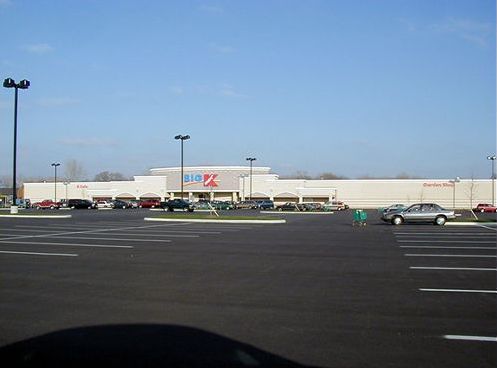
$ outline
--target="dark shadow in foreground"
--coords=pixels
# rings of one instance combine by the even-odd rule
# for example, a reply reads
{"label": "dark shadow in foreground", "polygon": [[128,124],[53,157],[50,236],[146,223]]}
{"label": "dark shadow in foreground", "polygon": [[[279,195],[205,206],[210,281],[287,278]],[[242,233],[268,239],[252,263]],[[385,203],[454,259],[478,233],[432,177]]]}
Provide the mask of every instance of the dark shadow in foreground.
{"label": "dark shadow in foreground", "polygon": [[128,325],[108,325],[76,328],[57,331],[8,345],[0,348],[0,365],[8,368],[27,367],[151,367],[200,367],[204,368],[217,367],[305,367],[299,364],[240,342],[219,335],[194,328],[172,325],[138,324]]}

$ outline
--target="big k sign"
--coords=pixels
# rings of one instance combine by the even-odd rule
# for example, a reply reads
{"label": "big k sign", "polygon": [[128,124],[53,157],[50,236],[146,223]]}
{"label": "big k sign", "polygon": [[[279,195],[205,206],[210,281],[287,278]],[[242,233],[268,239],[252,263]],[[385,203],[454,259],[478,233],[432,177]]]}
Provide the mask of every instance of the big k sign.
{"label": "big k sign", "polygon": [[183,181],[185,185],[189,185],[203,183],[204,188],[205,187],[217,187],[218,183],[216,179],[218,175],[219,174],[207,173],[199,174],[201,173],[197,174],[185,174],[183,178]]}

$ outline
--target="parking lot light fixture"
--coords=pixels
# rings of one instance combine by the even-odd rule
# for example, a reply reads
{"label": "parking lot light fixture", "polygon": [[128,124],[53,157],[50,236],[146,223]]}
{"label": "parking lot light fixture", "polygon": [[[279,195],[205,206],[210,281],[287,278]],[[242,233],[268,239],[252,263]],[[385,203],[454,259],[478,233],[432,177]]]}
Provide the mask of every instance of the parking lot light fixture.
{"label": "parking lot light fixture", "polygon": [[489,155],[488,157],[487,155],[487,160],[491,160],[492,166],[492,173],[491,177],[492,181],[492,205],[495,206],[495,177],[496,179],[495,165],[496,155]]}
{"label": "parking lot light fixture", "polygon": [[250,185],[249,196],[249,200],[252,200],[252,169],[253,161],[254,161],[257,159],[253,157],[249,157],[245,159],[250,162]]}
{"label": "parking lot light fixture", "polygon": [[181,184],[181,199],[183,199],[184,192],[183,187],[184,179],[183,168],[184,170],[183,159],[183,142],[186,140],[190,139],[190,136],[188,135],[177,135],[173,138],[175,138],[175,140],[180,140],[181,142],[181,176],[180,180]]}
{"label": "parking lot light fixture", "polygon": [[57,167],[60,166],[60,163],[52,163],[51,166],[54,167],[54,202],[57,203]]}
{"label": "parking lot light fixture", "polygon": [[31,83],[27,80],[21,80],[18,84],[11,78],[6,78],[3,83],[3,87],[8,88],[15,88],[14,111],[14,133],[13,156],[13,197],[11,209],[12,214],[18,214],[17,197],[16,172],[17,133],[17,117],[18,95],[18,89],[28,89]]}

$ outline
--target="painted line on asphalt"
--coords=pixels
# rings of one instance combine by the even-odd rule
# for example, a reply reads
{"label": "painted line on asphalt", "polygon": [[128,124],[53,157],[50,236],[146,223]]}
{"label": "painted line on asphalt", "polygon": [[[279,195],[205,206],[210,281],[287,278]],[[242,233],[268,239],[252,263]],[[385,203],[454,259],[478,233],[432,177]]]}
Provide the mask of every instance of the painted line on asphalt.
{"label": "painted line on asphalt", "polygon": [[35,238],[49,237],[57,235],[62,235],[85,234],[89,234],[94,233],[105,232],[110,230],[114,230],[119,231],[117,230],[136,229],[143,229],[157,227],[162,225],[146,225],[148,226],[128,227],[120,228],[105,229],[93,230],[81,231],[65,232],[52,234],[34,235],[19,236],[3,239],[2,240],[2,241],[18,239]]}
{"label": "painted line on asphalt", "polygon": [[402,243],[457,243],[484,244],[493,244],[497,243],[495,241],[477,240],[474,241],[470,240],[456,241],[458,240],[452,241],[454,240],[397,240],[397,242]]}
{"label": "painted line on asphalt", "polygon": [[484,235],[491,236],[491,235],[495,236],[493,231],[477,231],[455,232],[448,231],[438,232],[416,232],[410,231],[412,232],[394,232],[394,235],[400,235],[404,236],[411,235],[445,235],[449,236],[454,235]]}
{"label": "painted line on asphalt", "polygon": [[442,289],[422,288],[417,289],[420,291],[433,292],[443,292],[464,293],[484,293],[497,294],[497,290],[485,290],[465,289]]}
{"label": "painted line on asphalt", "polygon": [[73,257],[77,257],[78,255],[79,254],[61,253],[45,253],[31,252],[11,251],[0,251],[0,253],[7,254],[29,255],[51,256],[56,256]]}
{"label": "painted line on asphalt", "polygon": [[446,246],[399,246],[399,248],[407,248],[426,249],[471,249],[490,250],[497,249],[496,247],[482,247],[472,246],[466,247],[458,246],[454,247]]}
{"label": "painted line on asphalt", "polygon": [[495,255],[471,255],[451,254],[404,254],[404,256],[411,257],[452,257],[473,258],[496,258],[497,256]]}
{"label": "painted line on asphalt", "polygon": [[1,239],[0,244],[1,245],[19,244],[40,245],[71,246],[80,247],[84,247],[107,248],[135,248],[132,246],[111,245],[101,244],[95,244],[73,243],[69,243],[47,242],[41,242],[19,241],[10,241],[6,242],[2,240]]}
{"label": "painted line on asphalt", "polygon": [[472,341],[493,342],[497,342],[497,337],[489,336],[478,336],[458,335],[443,335],[443,338],[451,340],[459,340]]}
{"label": "painted line on asphalt", "polygon": [[494,227],[490,227],[483,225],[477,225],[477,226],[488,229],[495,231],[497,231],[497,229]]}
{"label": "painted line on asphalt", "polygon": [[[67,239],[71,239],[96,240],[117,241],[123,241],[144,242],[165,242],[169,243],[173,240],[165,239],[136,239],[120,238],[98,237],[90,237],[82,236],[84,237],[76,236],[48,236],[44,238]],[[2,241],[1,239],[0,242]]]}
{"label": "painted line on asphalt", "polygon": [[471,271],[497,271],[497,268],[478,268],[458,267],[439,267],[411,266],[410,269],[423,270],[450,270]]}

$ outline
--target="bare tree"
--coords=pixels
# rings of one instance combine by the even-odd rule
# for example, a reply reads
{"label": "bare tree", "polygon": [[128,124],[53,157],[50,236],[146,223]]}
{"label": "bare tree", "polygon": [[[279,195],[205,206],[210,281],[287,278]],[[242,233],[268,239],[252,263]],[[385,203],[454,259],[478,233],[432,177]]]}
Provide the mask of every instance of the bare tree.
{"label": "bare tree", "polygon": [[325,172],[317,176],[320,178],[318,179],[329,180],[339,180],[348,179],[347,177],[335,174],[332,172]]}
{"label": "bare tree", "polygon": [[64,164],[64,169],[65,175],[67,180],[73,181],[84,180],[86,173],[81,163],[74,159],[71,159]]}
{"label": "bare tree", "polygon": [[472,175],[470,184],[469,185],[466,190],[467,195],[469,199],[470,203],[471,212],[476,219],[478,218],[474,212],[473,209],[473,202],[475,197],[478,190],[478,184],[474,182],[474,176]]}
{"label": "bare tree", "polygon": [[124,175],[118,172],[114,172],[104,171],[99,173],[95,176],[94,181],[100,182],[115,181],[124,181],[129,179],[124,176]]}

